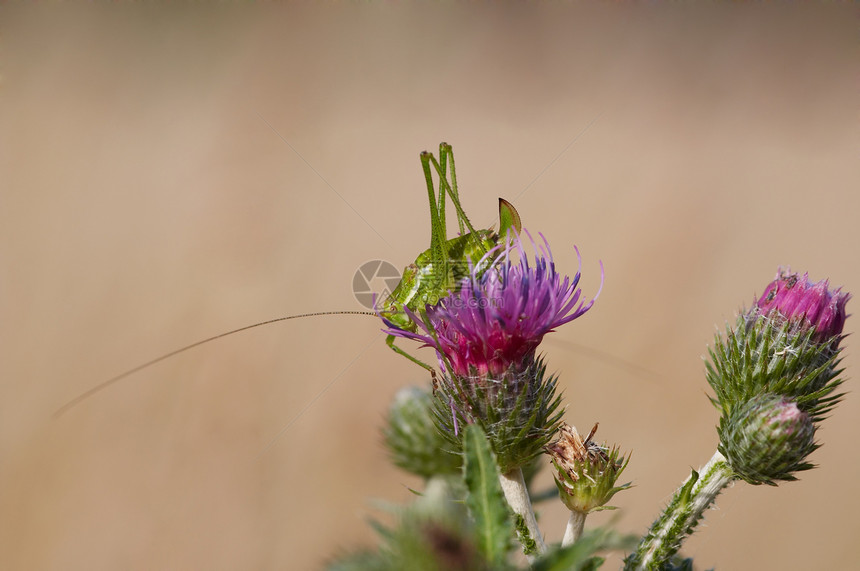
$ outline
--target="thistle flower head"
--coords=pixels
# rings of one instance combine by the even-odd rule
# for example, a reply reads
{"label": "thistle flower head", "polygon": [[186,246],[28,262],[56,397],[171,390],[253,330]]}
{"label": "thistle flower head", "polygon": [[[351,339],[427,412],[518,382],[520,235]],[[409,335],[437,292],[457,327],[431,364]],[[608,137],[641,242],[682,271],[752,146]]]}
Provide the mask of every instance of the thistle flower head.
{"label": "thistle flower head", "polygon": [[827,280],[811,284],[807,277],[781,271],[752,308],[738,317],[734,327],[728,326],[725,336],[718,335],[707,364],[707,380],[716,393],[711,400],[722,412],[718,429],[720,440],[719,448],[738,477],[755,484],[795,479],[792,473],[813,467],[804,460],[818,446],[812,441],[817,424],[843,397],[836,390],[842,382],[839,346],[846,317],[845,306],[850,294],[829,289]]}
{"label": "thistle flower head", "polygon": [[[433,306],[427,306],[423,318],[407,309],[409,315],[419,328],[414,332],[391,326],[384,331],[389,334],[419,341],[435,349],[442,368],[455,375],[500,375],[512,367],[523,371],[534,359],[536,350],[546,333],[581,316],[591,308],[600,292],[586,302],[578,286],[581,274],[579,268],[573,278],[557,273],[548,243],[542,234],[543,245],[537,245],[528,232],[524,230],[536,253],[534,261],[530,263],[520,236],[515,236],[500,252],[496,249],[488,253],[474,266],[491,268],[483,272],[473,272],[459,285],[459,289]],[[514,253],[519,253],[519,262],[511,260]],[[601,263],[601,289],[603,276]]]}
{"label": "thistle flower head", "polygon": [[763,314],[795,323],[797,327],[805,329],[814,329],[813,341],[823,343],[841,334],[847,314],[844,307],[851,294],[841,292],[841,287],[830,291],[828,279],[811,284],[806,273],[801,276],[788,270],[780,269],[774,281],[769,284],[760,298],[756,302],[754,310]]}
{"label": "thistle flower head", "polygon": [[827,280],[810,284],[807,275],[790,274],[781,271],[752,308],[739,316],[735,324],[727,327],[725,335],[717,335],[707,366],[707,379],[717,394],[713,401],[727,417],[752,398],[764,394],[780,395],[792,400],[816,422],[840,400],[842,394],[833,394],[841,382],[839,364],[840,341],[846,316],[845,306],[850,294],[829,289]]}
{"label": "thistle flower head", "polygon": [[625,460],[616,447],[611,449],[591,441],[598,427],[597,423],[584,440],[573,426],[562,423],[557,440],[549,444],[545,449],[550,456],[556,471],[555,480],[562,500],[570,510],[586,514],[590,512],[614,508],[605,505],[617,492],[630,487],[630,483],[615,487],[615,482],[629,461],[629,457]]}
{"label": "thistle flower head", "polygon": [[545,334],[587,312],[596,299],[584,300],[579,286],[580,271],[572,278],[557,273],[547,239],[540,246],[524,231],[535,252],[531,261],[519,234],[483,256],[460,283],[458,289],[432,306],[428,305],[420,312],[405,310],[416,326],[414,331],[403,329],[388,321],[385,332],[398,337],[416,340],[435,349],[443,375],[435,392],[435,420],[440,432],[457,448],[462,445],[462,424],[478,423],[487,435],[503,472],[525,465],[539,455],[558,425],[560,399],[555,393],[556,379],[546,375],[546,367],[535,352]]}
{"label": "thistle flower head", "polygon": [[815,426],[811,417],[800,409],[795,401],[779,395],[763,394],[749,400],[727,417],[720,420],[720,449],[739,478],[753,484],[766,484],[775,485],[776,480],[795,480],[793,473],[814,467],[804,460],[819,446],[814,442]]}

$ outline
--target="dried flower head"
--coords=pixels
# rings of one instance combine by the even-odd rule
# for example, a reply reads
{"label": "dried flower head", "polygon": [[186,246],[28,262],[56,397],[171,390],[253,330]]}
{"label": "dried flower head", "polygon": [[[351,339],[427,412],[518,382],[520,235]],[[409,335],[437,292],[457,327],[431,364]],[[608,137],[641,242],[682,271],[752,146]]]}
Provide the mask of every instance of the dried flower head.
{"label": "dried flower head", "polygon": [[592,439],[598,427],[596,423],[584,440],[574,427],[562,422],[557,440],[546,446],[546,451],[550,456],[557,471],[555,479],[562,500],[570,510],[586,514],[590,512],[615,508],[605,505],[617,492],[630,487],[629,483],[615,487],[615,482],[628,463],[629,455],[626,460],[617,449],[596,444]]}

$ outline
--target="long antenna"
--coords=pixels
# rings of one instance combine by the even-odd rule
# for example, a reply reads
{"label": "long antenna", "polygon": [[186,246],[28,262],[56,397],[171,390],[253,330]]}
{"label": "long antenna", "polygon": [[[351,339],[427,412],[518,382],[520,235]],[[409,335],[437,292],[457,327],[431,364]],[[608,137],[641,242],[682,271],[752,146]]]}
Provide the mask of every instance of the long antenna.
{"label": "long antenna", "polygon": [[367,311],[326,311],[285,316],[256,323],[229,331],[195,342],[157,357],[111,378],[99,384],[74,398],[55,411],[52,415],[53,420],[59,418],[66,412],[80,403],[117,382],[133,374],[164,360],[212,341],[258,327],[293,319],[329,315],[364,315],[376,317],[375,313]]}

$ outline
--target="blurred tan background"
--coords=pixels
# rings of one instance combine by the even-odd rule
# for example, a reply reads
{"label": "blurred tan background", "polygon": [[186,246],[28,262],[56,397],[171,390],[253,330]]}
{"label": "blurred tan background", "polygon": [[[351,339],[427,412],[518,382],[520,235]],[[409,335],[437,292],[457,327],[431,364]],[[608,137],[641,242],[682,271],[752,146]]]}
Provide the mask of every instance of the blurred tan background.
{"label": "blurred tan background", "polygon": [[[445,140],[454,145],[464,205],[477,225],[493,223],[498,195],[514,201],[528,228],[546,233],[562,270],[575,271],[574,243],[583,251],[583,291],[595,292],[602,259],[607,283],[593,311],[549,338],[544,349],[566,392],[566,420],[584,429],[600,420],[599,436],[635,452],[627,473],[637,487],[616,497],[621,510],[589,519],[641,534],[683,478],[709,458],[716,444],[716,414],[709,404],[701,359],[716,330],[763,289],[782,263],[855,292],[860,288],[856,13],[849,7],[660,7],[527,5],[434,7],[387,3],[371,5],[220,7],[0,7],[0,566],[6,569],[315,569],[337,550],[376,543],[366,519],[383,516],[372,500],[407,501],[417,480],[388,465],[378,432],[389,401],[404,384],[428,382],[420,370],[387,349],[373,318],[331,317],[283,323],[222,340],[148,369],[84,402],[55,422],[50,413],[92,385],[154,356],[234,327],[290,313],[359,308],[350,289],[354,270],[367,260],[384,259],[402,268],[429,244],[429,221],[418,153]],[[852,379],[847,398],[820,430],[819,468],[778,489],[738,485],[726,492],[684,551],[703,569],[837,569],[856,564],[860,411]],[[560,541],[566,516],[560,504],[542,507],[541,524],[550,541]],[[855,336],[845,341],[848,376],[858,378]]]}

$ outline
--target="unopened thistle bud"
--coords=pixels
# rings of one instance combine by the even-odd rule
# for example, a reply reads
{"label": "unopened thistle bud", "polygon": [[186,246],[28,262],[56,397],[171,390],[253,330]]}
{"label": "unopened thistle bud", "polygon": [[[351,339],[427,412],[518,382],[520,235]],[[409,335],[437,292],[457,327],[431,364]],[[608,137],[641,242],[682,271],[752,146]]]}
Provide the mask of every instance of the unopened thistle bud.
{"label": "unopened thistle bud", "polygon": [[574,427],[562,422],[559,432],[559,438],[546,447],[556,471],[555,480],[561,499],[570,510],[584,514],[596,511],[616,508],[605,505],[616,493],[629,487],[630,483],[615,487],[615,483],[629,461],[629,455],[626,460],[615,447],[610,449],[591,441],[598,427],[597,423],[584,440]]}
{"label": "unopened thistle bud", "polygon": [[451,446],[436,428],[433,418],[433,398],[429,392],[416,387],[406,387],[397,393],[390,407],[386,424],[383,430],[384,439],[394,463],[403,469],[427,479],[435,475],[454,474],[461,470],[462,460],[460,455],[449,450]]}
{"label": "unopened thistle bud", "polygon": [[784,270],[780,270],[775,280],[770,283],[756,303],[755,312],[765,315],[770,319],[789,321],[797,329],[811,332],[812,342],[819,344],[834,340],[841,335],[846,317],[845,304],[850,297],[849,293],[840,293],[840,288],[829,290],[829,281],[825,280],[815,283],[809,283],[808,274],[801,275]]}
{"label": "unopened thistle bud", "polygon": [[[555,394],[556,380],[546,374],[546,368],[536,351],[545,334],[579,317],[591,308],[596,298],[586,301],[578,287],[580,271],[572,278],[557,273],[546,239],[540,247],[531,241],[536,254],[531,265],[519,235],[500,250],[489,253],[473,267],[490,268],[484,272],[473,271],[460,285],[458,290],[420,314],[404,309],[417,326],[416,331],[402,329],[388,321],[387,334],[419,341],[436,350],[441,370],[441,381],[436,391],[436,419],[439,430],[459,448],[463,424],[479,423],[491,442],[502,473],[521,467],[537,456],[549,441],[560,420],[559,397]],[[518,254],[519,261],[511,261]]]}
{"label": "unopened thistle bud", "polygon": [[839,345],[846,316],[845,305],[850,297],[848,293],[828,289],[828,281],[810,283],[807,276],[781,271],[750,310],[740,315],[733,327],[728,327],[724,338],[718,335],[713,348],[709,352],[710,359],[707,363],[707,377],[717,396],[711,400],[728,416],[755,396],[765,394],[779,395],[793,400],[800,409],[817,421],[840,400],[841,395],[833,392],[841,384],[839,364]]}
{"label": "unopened thistle bud", "polygon": [[776,480],[795,480],[794,472],[813,468],[812,464],[804,462],[808,455],[818,447],[814,442],[815,426],[810,416],[799,409],[796,403],[782,396],[765,394],[754,397],[735,410],[727,417],[722,417],[719,429],[720,435],[719,450],[726,458],[737,476],[750,483],[776,485]]}

